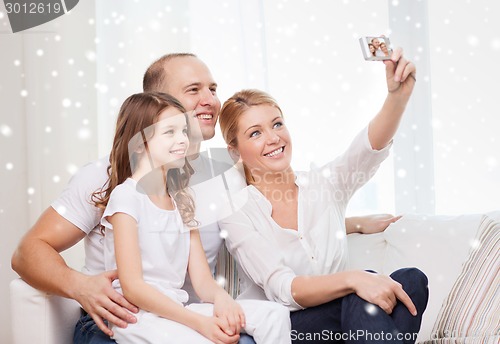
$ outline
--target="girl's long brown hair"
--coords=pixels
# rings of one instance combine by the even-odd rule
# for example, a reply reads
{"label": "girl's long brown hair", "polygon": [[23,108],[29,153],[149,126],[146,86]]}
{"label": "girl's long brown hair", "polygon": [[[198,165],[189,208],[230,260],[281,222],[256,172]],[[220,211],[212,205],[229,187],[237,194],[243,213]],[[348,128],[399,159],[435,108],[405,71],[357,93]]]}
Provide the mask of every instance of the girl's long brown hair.
{"label": "girl's long brown hair", "polygon": [[[144,134],[146,128],[150,127],[156,123],[161,113],[169,107],[173,107],[183,113],[187,112],[177,99],[167,94],[158,92],[146,92],[132,95],[125,100],[121,107],[118,115],[115,135],[110,156],[110,165],[108,169],[108,179],[102,188],[94,192],[91,199],[95,206],[103,211],[108,204],[111,193],[117,185],[122,184],[127,178],[132,176],[132,167],[135,163],[135,153],[129,154],[129,144],[138,138],[142,138],[141,142],[137,142],[132,145],[142,144],[147,150],[147,140],[151,138]],[[186,157],[183,168],[170,169],[167,174],[167,188],[175,201],[184,223],[189,226],[196,226],[197,222],[194,218],[195,211],[194,202],[187,189],[190,176],[194,173]],[[189,135],[189,121],[185,113],[188,129]]]}

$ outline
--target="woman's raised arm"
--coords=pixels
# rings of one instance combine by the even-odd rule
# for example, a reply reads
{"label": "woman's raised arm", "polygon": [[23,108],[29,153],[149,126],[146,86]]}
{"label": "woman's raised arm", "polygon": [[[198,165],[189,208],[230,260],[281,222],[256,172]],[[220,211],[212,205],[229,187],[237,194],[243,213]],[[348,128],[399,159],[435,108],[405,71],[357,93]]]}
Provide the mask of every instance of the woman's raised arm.
{"label": "woman's raised arm", "polygon": [[403,52],[401,48],[396,48],[393,53],[390,60],[384,61],[386,68],[386,74],[388,93],[385,101],[379,113],[374,117],[370,123],[368,133],[370,142],[373,149],[380,150],[389,144],[395,134],[409,99],[412,93],[416,80],[416,68],[414,64],[403,56]]}

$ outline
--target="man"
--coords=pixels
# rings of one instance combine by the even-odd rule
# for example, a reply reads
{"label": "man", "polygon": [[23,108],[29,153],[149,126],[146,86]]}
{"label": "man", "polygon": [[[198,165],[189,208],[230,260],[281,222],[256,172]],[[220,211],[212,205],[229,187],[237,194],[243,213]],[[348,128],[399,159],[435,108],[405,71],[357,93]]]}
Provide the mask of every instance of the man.
{"label": "man", "polygon": [[[89,203],[91,193],[103,186],[107,179],[108,158],[104,158],[83,167],[72,179],[60,197],[43,213],[30,231],[24,236],[12,258],[12,267],[24,280],[35,288],[78,301],[86,313],[80,319],[74,340],[84,343],[114,343],[109,337],[112,333],[107,327],[103,320],[110,321],[122,327],[135,322],[135,317],[127,311],[138,312],[135,307],[112,289],[111,282],[118,277],[115,271],[103,271],[103,254],[99,227],[100,211]],[[161,58],[150,66],[144,75],[144,91],[159,91],[169,93],[181,101],[185,108],[190,111],[194,110],[204,139],[211,139],[215,133],[215,126],[221,105],[216,93],[217,85],[206,65],[193,54],[169,54]],[[196,201],[201,214],[196,216],[209,225],[201,227],[201,234],[208,261],[213,270],[215,264],[216,256],[223,241],[219,233],[214,212],[206,212],[210,203],[202,202]],[[189,153],[195,173],[192,178],[203,188],[211,187],[205,181],[215,174],[220,174],[220,164],[214,164],[208,159],[200,155],[200,143],[191,145]],[[85,237],[86,261],[83,273],[70,269],[59,254]],[[196,300],[188,281],[186,288],[190,294],[190,300]]]}
{"label": "man", "polygon": [[[109,160],[105,158],[85,166],[73,177],[65,190],[40,217],[36,223],[22,239],[12,258],[12,268],[28,283],[35,288],[54,294],[73,299],[80,303],[84,311],[75,331],[75,343],[115,343],[109,336],[113,334],[106,325],[105,320],[122,327],[137,321],[130,312],[136,313],[138,309],[112,288],[111,282],[118,277],[116,271],[104,271],[103,262],[103,249],[99,229],[100,211],[90,203],[90,195],[106,183]],[[211,139],[215,133],[215,128],[221,105],[217,95],[217,86],[207,66],[193,54],[168,54],[153,63],[145,73],[143,84],[144,91],[157,91],[169,93],[178,99],[189,112],[194,109],[204,140]],[[214,268],[217,254],[223,240],[220,236],[217,225],[215,211],[211,210],[211,199],[202,199],[205,194],[215,186],[229,192],[231,188],[221,176],[220,164],[214,164],[200,153],[200,143],[191,145],[189,153],[191,157],[190,162],[195,172],[191,179],[191,186],[195,189],[196,217],[202,224],[200,231],[203,244],[210,267]],[[68,267],[59,253],[72,246],[84,238],[86,256],[84,273],[76,271]],[[398,218],[387,217],[374,219],[373,225],[385,227]],[[238,184],[244,182],[243,176],[237,176],[231,184],[236,188]],[[196,300],[188,280],[185,287],[190,294],[190,300]],[[354,222],[350,225],[360,226],[359,222]]]}

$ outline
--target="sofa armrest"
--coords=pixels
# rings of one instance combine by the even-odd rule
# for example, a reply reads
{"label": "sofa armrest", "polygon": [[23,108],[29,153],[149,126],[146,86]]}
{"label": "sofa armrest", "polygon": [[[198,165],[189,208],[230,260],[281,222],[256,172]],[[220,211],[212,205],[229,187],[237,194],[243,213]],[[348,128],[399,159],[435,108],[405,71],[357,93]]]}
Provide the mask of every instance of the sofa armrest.
{"label": "sofa armrest", "polygon": [[80,305],[74,300],[68,299],[42,292],[33,288],[21,279],[14,279],[10,284],[12,326],[13,344],[20,344],[36,343],[47,344],[65,344],[72,343],[74,328],[80,316]]}

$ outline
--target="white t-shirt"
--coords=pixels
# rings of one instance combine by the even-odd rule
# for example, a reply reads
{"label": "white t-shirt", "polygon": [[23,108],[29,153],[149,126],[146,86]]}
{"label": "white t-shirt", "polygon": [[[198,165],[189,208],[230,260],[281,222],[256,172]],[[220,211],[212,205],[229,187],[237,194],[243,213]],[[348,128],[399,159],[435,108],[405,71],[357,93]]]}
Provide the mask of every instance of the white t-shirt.
{"label": "white t-shirt", "polygon": [[253,186],[248,186],[232,198],[239,210],[219,221],[221,229],[227,231],[226,244],[230,252],[239,264],[240,288],[241,292],[239,298],[271,300],[286,305],[292,312],[303,308],[295,302],[291,292],[291,284],[296,275],[324,275],[341,271],[346,267],[348,256],[347,251],[345,221],[345,211],[349,200],[357,189],[366,183],[374,174],[383,160],[388,156],[390,145],[379,151],[373,150],[368,139],[368,131],[366,127],[354,140],[346,152],[341,156],[325,166],[305,173],[296,173],[296,184],[298,188],[298,230],[281,228],[271,217],[272,209],[271,203]]}
{"label": "white t-shirt", "polygon": [[[143,280],[174,300],[182,304],[188,302],[188,293],[181,289],[184,283],[189,259],[190,241],[189,229],[184,226],[182,219],[178,210],[167,210],[157,207],[150,199],[148,195],[137,190],[137,182],[129,177],[125,182],[117,186],[112,192],[101,222],[106,228],[106,233],[104,237],[104,261],[106,270],[117,269],[114,245],[114,233],[112,224],[105,218],[118,212],[127,214],[134,218],[137,223],[139,247],[140,247],[143,276]],[[112,282],[115,289],[122,293],[120,281],[118,279]]]}
{"label": "white t-shirt", "polygon": [[[222,240],[217,222],[217,216],[218,210],[232,192],[242,189],[246,184],[241,173],[228,162],[232,161],[224,148],[209,151],[216,153],[208,157],[208,152],[202,152],[196,159],[189,161],[195,172],[190,181],[190,186],[194,195],[196,210],[195,218],[200,222],[200,236],[212,273],[215,267],[217,254],[222,244]],[[84,238],[85,256],[85,264],[81,272],[94,275],[105,271],[103,249],[103,239],[99,225],[101,217],[101,211],[92,204],[91,197],[93,192],[103,187],[107,181],[107,169],[109,165],[109,156],[83,166],[71,179],[63,192],[51,205],[59,214],[79,228],[88,235]],[[189,278],[186,278],[184,289],[190,294],[190,302],[199,302],[193,291]]]}

